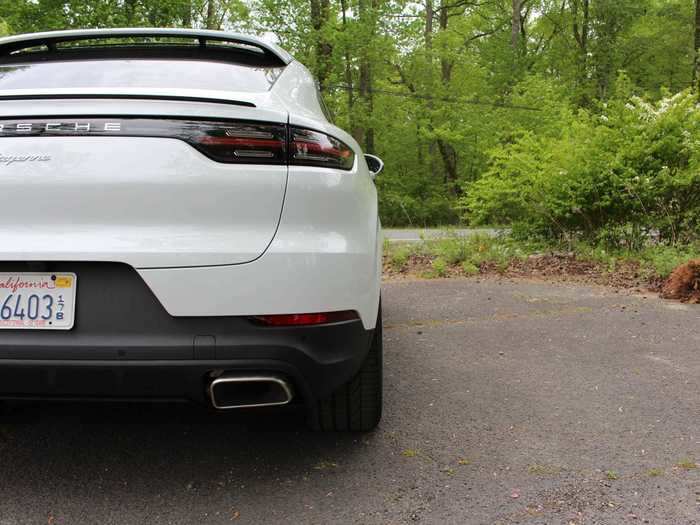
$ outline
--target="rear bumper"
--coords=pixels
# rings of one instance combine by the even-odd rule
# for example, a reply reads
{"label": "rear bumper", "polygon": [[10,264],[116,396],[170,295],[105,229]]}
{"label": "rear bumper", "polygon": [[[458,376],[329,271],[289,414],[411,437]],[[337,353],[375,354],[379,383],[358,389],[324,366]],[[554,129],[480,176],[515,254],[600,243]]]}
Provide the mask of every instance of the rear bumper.
{"label": "rear bumper", "polygon": [[[273,372],[287,377],[292,383],[299,398],[308,403],[328,395],[357,372],[369,348],[373,330],[365,330],[360,320],[308,327],[261,327],[242,317],[172,317],[163,308],[135,270],[126,265],[105,263],[50,263],[38,269],[43,271],[73,271],[78,275],[75,327],[69,331],[0,330],[0,398],[136,398],[185,399],[197,402],[207,402],[206,389],[210,375],[220,371]],[[2,263],[0,271],[25,271],[37,269],[23,264]]]}

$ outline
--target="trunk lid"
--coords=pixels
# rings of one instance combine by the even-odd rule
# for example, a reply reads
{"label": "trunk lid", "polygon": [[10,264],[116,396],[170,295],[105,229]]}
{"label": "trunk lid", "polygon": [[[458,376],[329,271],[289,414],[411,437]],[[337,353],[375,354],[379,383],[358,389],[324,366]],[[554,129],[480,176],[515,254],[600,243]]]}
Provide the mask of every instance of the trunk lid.
{"label": "trunk lid", "polygon": [[[0,261],[109,261],[126,263],[137,268],[181,267],[238,264],[252,261],[261,256],[274,238],[282,210],[287,178],[287,165],[227,164],[212,160],[181,139],[121,136],[0,136]],[[11,117],[15,123],[25,118],[60,123],[85,115],[92,117],[156,115],[166,118],[176,117],[251,120],[287,124],[287,113],[244,107],[197,102],[100,100],[18,101],[3,104],[0,119]]]}

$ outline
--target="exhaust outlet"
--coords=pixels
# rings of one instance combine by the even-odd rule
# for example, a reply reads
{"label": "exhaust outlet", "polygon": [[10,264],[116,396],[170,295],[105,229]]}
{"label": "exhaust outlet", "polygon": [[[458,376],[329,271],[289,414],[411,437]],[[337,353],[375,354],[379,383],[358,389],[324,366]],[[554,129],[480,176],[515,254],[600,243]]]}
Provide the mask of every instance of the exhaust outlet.
{"label": "exhaust outlet", "polygon": [[220,410],[239,408],[265,407],[287,405],[292,399],[293,395],[291,386],[284,378],[274,375],[248,375],[225,374],[211,381],[208,391],[213,407]]}

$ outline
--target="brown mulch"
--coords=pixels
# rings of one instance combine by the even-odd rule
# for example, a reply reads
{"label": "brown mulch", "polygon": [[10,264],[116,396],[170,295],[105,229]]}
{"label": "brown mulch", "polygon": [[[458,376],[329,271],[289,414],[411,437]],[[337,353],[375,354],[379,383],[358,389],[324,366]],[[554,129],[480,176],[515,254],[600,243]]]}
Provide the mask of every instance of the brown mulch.
{"label": "brown mulch", "polygon": [[696,259],[681,265],[675,269],[661,287],[661,298],[677,300],[684,302],[695,303],[700,303],[700,259]]}
{"label": "brown mulch", "polygon": [[524,260],[515,260],[511,262],[505,275],[521,277],[536,277],[548,279],[556,279],[611,286],[617,288],[637,288],[644,289],[655,288],[659,285],[641,270],[639,263],[630,261],[621,262],[612,270],[606,265],[595,261],[578,259],[575,255],[570,253],[564,254],[553,253],[531,256]]}
{"label": "brown mulch", "polygon": [[[661,287],[660,279],[650,277],[642,272],[638,263],[630,262],[619,263],[613,272],[606,265],[594,261],[578,259],[573,253],[550,253],[531,256],[524,260],[512,259],[505,269],[491,262],[481,263],[478,276],[489,276],[509,278],[523,278],[573,282],[611,286],[617,288],[659,291]],[[431,274],[434,257],[423,255],[414,255],[409,257],[407,264],[400,271],[385,262],[384,269],[385,277],[389,279],[400,279],[420,277]],[[458,277],[466,275],[459,266],[448,268],[444,277]]]}

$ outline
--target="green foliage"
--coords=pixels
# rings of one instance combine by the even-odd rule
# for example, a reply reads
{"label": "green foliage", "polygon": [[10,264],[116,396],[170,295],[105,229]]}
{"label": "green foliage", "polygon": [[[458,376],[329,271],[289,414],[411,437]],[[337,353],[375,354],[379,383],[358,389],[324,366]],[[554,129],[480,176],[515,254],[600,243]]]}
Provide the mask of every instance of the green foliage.
{"label": "green foliage", "polygon": [[689,260],[698,258],[700,255],[700,247],[691,245],[679,247],[658,246],[646,248],[639,252],[626,254],[627,257],[638,260],[642,263],[643,267],[648,273],[664,278],[668,277],[675,268]]}
{"label": "green foliage", "polygon": [[389,262],[396,271],[400,271],[404,270],[407,264],[409,257],[411,253],[410,249],[406,246],[401,246],[397,249],[392,251],[385,249],[385,253],[390,253]]}
{"label": "green foliage", "polygon": [[443,277],[447,276],[448,265],[446,261],[442,258],[438,257],[431,262],[433,272],[435,277]]}
{"label": "green foliage", "polygon": [[213,29],[226,27],[243,29],[248,26],[245,22],[249,14],[249,8],[240,0],[213,0],[212,21],[206,19],[208,0],[4,0],[0,0],[0,13],[13,32],[19,33],[77,28],[127,27],[149,26],[153,27],[206,26],[210,21]]}
{"label": "green foliage", "polygon": [[616,471],[612,470],[609,470],[605,472],[606,479],[611,481],[618,480],[620,476],[619,475]]}
{"label": "green foliage", "polygon": [[477,274],[482,264],[490,264],[504,270],[512,260],[522,259],[549,247],[542,243],[515,239],[509,236],[493,236],[478,234],[474,234],[467,236],[454,236],[442,239],[430,240],[425,240],[419,243],[392,243],[384,251],[391,266],[396,270],[405,270],[411,256],[420,256],[432,258],[432,268],[435,274],[443,277],[449,267],[459,267],[467,274]]}
{"label": "green foliage", "polygon": [[[671,246],[659,245],[645,246],[639,249],[633,250],[616,247],[607,247],[599,244],[595,245],[580,241],[569,244],[568,248],[575,253],[580,259],[604,263],[612,271],[619,264],[623,262],[634,262],[638,263],[642,272],[647,276],[664,278],[668,277],[675,268],[689,260],[700,257],[700,245],[696,244]],[[563,247],[558,245],[557,250]]]}
{"label": "green foliage", "polygon": [[462,263],[461,267],[464,274],[469,276],[476,275],[479,273],[479,267],[468,261],[466,261]]}
{"label": "green foliage", "polygon": [[581,110],[574,114],[563,110],[558,131],[544,134],[522,133],[514,142],[494,148],[490,167],[478,181],[466,185],[462,205],[469,221],[476,223],[494,221],[519,223],[518,230],[553,238],[581,237],[609,246],[639,249],[651,238],[670,243],[689,242],[697,237],[700,212],[700,116],[695,95],[687,91],[653,102],[634,96],[626,98],[627,80],[623,75],[618,83],[621,94],[601,107],[601,112]]}
{"label": "green foliage", "polygon": [[432,1],[432,16],[427,16],[425,3],[397,0],[0,0],[0,34],[75,28],[131,26],[195,26],[254,32],[277,41],[318,75],[325,99],[340,126],[350,131],[364,148],[383,157],[387,169],[377,180],[383,224],[423,226],[453,224],[461,221],[513,223],[514,235],[572,239],[577,236],[609,246],[639,249],[651,236],[671,243],[692,241],[698,228],[697,114],[687,89],[692,82],[694,16],[692,3],[685,0],[638,0],[590,1],[590,11],[584,15],[582,1],[528,0],[519,15],[522,26],[516,42],[512,42],[513,1],[464,2]]}
{"label": "green foliage", "polygon": [[527,240],[504,235],[499,236],[474,235],[467,237],[456,237],[434,240],[428,240],[417,243],[391,243],[385,247],[385,256],[390,266],[397,271],[411,270],[411,256],[420,256],[420,260],[429,260],[432,267],[426,276],[431,277],[447,276],[451,270],[459,270],[466,275],[477,275],[485,265],[500,271],[505,271],[512,262],[526,260],[529,256],[553,253],[573,253],[578,260],[596,263],[610,272],[614,272],[616,268],[632,263],[644,278],[666,278],[675,268],[689,260],[700,258],[700,243],[675,246],[653,245],[634,250],[617,247],[609,248],[602,245],[578,241],[566,243]]}

